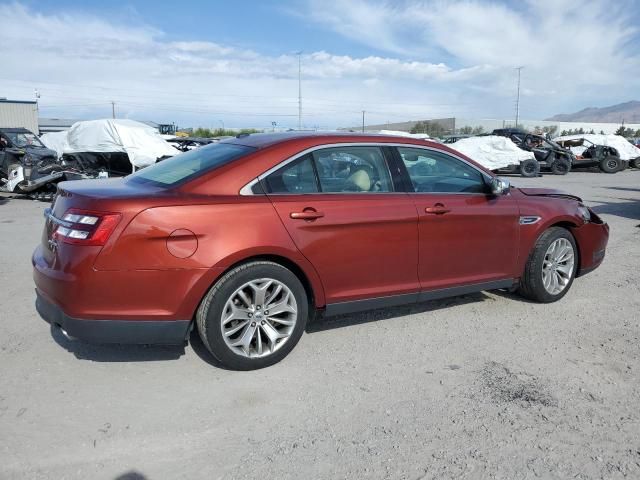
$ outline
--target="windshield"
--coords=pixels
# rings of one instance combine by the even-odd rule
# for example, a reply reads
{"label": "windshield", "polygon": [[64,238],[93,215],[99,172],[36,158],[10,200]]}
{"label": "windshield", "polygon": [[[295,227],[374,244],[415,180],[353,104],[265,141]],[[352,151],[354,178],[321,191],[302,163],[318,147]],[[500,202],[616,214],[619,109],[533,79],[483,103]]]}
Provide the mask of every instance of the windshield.
{"label": "windshield", "polygon": [[199,176],[204,173],[226,164],[257,149],[247,146],[224,143],[216,143],[180,154],[140,170],[127,178],[142,183],[150,183],[164,187],[172,186],[182,182]]}
{"label": "windshield", "polygon": [[30,147],[28,146],[44,147],[44,146],[36,135],[30,132],[25,133],[9,132],[5,132],[5,134],[9,139],[14,146],[19,148]]}

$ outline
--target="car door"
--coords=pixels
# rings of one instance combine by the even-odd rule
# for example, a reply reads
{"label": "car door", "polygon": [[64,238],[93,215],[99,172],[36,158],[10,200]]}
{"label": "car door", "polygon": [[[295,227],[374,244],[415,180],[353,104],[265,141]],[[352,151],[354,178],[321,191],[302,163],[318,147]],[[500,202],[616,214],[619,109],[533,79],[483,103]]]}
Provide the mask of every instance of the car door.
{"label": "car door", "polygon": [[417,273],[418,253],[417,211],[407,192],[398,191],[401,179],[392,177],[382,148],[375,145],[356,145],[320,147],[299,156],[264,178],[262,184],[296,246],[314,266],[322,280],[328,305],[380,297],[393,297],[388,304],[392,304],[396,295],[399,303],[409,300],[404,294],[417,296],[420,287]]}
{"label": "car door", "polygon": [[495,197],[488,193],[487,176],[472,165],[447,153],[431,148],[397,147],[398,159],[406,174],[405,180],[413,191],[410,195],[417,207],[419,219],[419,279],[423,290],[430,290],[491,282],[514,277],[518,253],[519,211],[516,201],[509,195]]}

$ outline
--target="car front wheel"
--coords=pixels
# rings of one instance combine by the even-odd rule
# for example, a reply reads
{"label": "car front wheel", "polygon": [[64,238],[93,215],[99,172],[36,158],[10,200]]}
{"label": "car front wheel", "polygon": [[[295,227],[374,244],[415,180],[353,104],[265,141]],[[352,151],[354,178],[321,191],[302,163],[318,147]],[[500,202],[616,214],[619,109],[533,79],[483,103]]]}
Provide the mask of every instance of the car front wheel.
{"label": "car front wheel", "polygon": [[575,277],[578,263],[576,243],[572,235],[566,228],[552,227],[545,231],[538,239],[530,255],[520,282],[519,293],[525,297],[538,302],[549,303],[559,300],[568,292]]}
{"label": "car front wheel", "polygon": [[304,287],[296,275],[282,265],[267,261],[257,261],[238,266],[227,273],[212,287],[203,300],[196,315],[197,327],[203,342],[212,355],[226,367],[236,370],[251,370],[267,367],[280,361],[295,347],[305,328],[309,310],[308,300]]}

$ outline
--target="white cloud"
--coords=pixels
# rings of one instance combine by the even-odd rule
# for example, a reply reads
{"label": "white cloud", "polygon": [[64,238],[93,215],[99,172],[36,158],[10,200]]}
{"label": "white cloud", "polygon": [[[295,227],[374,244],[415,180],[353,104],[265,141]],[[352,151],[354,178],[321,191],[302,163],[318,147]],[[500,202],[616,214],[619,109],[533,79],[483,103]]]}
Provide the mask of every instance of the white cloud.
{"label": "white cloud", "polygon": [[[443,1],[390,3],[355,0],[335,4],[310,0],[307,12],[313,21],[383,53],[358,58],[319,50],[302,55],[305,124],[331,127],[358,124],[361,109],[367,110],[368,121],[379,122],[442,116],[482,117],[511,115],[515,88],[513,67],[523,63],[524,105],[533,114],[551,114],[568,104],[566,98],[597,101],[597,92],[621,95],[637,92],[640,61],[625,49],[638,30],[629,26],[621,14],[597,0],[580,9],[570,0],[547,3],[532,1],[515,9],[503,4],[472,1]],[[17,3],[0,5],[0,82],[3,96],[30,98],[35,87],[41,91],[42,116],[87,117],[110,113],[110,100],[115,101],[120,115],[200,125],[255,126],[270,125],[272,119],[289,126],[297,124],[297,56],[289,54],[262,55],[254,51],[209,41],[169,41],[163,32],[149,25],[113,23],[99,17],[77,13],[43,14]]]}
{"label": "white cloud", "polygon": [[[613,2],[605,0],[532,0],[508,3],[471,0],[390,2],[357,0],[345,0],[337,6],[321,0],[309,0],[311,19],[370,47],[429,61],[443,56],[451,62],[472,69],[480,68],[492,72],[488,82],[481,82],[475,87],[488,92],[513,94],[514,67],[524,65],[523,78],[528,84],[527,93],[549,108],[570,103],[578,97],[583,101],[602,103],[602,99],[637,95],[640,75],[639,30],[635,16],[637,1]],[[383,25],[382,31],[369,29],[366,25]]]}

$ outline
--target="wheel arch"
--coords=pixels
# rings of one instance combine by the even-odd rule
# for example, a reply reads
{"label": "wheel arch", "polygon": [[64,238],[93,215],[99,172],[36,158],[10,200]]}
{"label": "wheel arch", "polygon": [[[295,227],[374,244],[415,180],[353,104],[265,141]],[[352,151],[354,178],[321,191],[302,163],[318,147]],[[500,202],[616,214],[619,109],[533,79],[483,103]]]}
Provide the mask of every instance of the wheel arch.
{"label": "wheel arch", "polygon": [[194,296],[188,302],[191,318],[195,318],[197,310],[211,288],[229,271],[243,264],[256,261],[270,261],[279,264],[292,271],[301,282],[307,294],[312,308],[319,308],[324,307],[325,303],[324,289],[319,276],[314,268],[304,257],[296,258],[287,251],[282,251],[278,249],[249,249],[251,250],[238,252],[220,262],[212,268],[200,279],[199,284],[195,289]]}
{"label": "wheel arch", "polygon": [[521,242],[521,254],[518,261],[518,275],[521,276],[525,270],[526,264],[532,253],[539,238],[549,229],[555,227],[565,228],[572,236],[576,245],[578,257],[578,265],[581,266],[581,254],[579,241],[573,230],[579,227],[575,219],[567,216],[557,217],[539,225],[535,232],[532,231],[523,235]]}
{"label": "wheel arch", "polygon": [[563,228],[568,231],[571,235],[573,239],[576,246],[577,260],[578,267],[577,270],[579,271],[581,267],[582,263],[582,259],[580,243],[573,230],[579,227],[579,225],[572,221],[564,219],[548,225],[543,229],[539,233],[538,237],[550,228],[557,227]]}
{"label": "wheel arch", "polygon": [[324,306],[324,297],[323,290],[320,285],[321,294],[319,296],[318,288],[314,284],[305,270],[293,260],[283,255],[267,253],[250,256],[236,261],[225,268],[218,278],[222,277],[229,271],[241,265],[258,261],[270,261],[279,264],[293,272],[300,281],[305,289],[312,308],[319,306]]}

